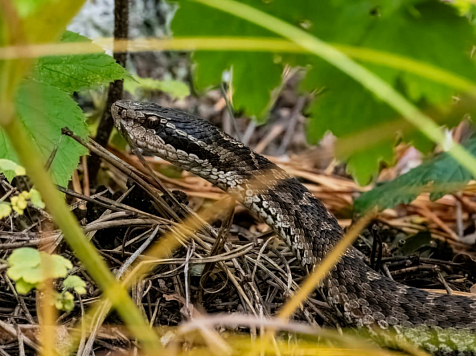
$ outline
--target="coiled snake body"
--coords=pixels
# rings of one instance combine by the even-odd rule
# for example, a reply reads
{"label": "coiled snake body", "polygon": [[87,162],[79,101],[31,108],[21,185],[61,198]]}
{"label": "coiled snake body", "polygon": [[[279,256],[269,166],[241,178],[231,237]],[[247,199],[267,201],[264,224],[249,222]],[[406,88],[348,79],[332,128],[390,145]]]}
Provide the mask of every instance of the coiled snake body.
{"label": "coiled snake body", "polygon": [[[201,177],[238,197],[242,204],[260,216],[291,247],[303,266],[310,269],[324,257],[341,238],[343,233],[337,221],[317,198],[312,195],[302,184],[265,158],[202,119],[184,112],[159,106],[155,104],[129,101],[117,101],[111,108],[116,127],[125,130],[135,145]],[[435,354],[476,355],[476,300],[462,296],[431,293],[400,284],[376,272],[365,264],[359,251],[351,246],[318,289],[327,302],[349,326],[371,331],[380,330],[397,334],[397,338],[404,338]]]}

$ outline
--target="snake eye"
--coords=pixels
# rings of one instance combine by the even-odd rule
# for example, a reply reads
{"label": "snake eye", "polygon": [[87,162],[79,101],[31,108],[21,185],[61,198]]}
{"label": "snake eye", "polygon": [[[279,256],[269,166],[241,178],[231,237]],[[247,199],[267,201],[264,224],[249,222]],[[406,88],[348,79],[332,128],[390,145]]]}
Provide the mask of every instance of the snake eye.
{"label": "snake eye", "polygon": [[160,119],[157,117],[153,116],[149,116],[145,118],[144,122],[145,126],[146,126],[151,129],[155,129],[160,123]]}

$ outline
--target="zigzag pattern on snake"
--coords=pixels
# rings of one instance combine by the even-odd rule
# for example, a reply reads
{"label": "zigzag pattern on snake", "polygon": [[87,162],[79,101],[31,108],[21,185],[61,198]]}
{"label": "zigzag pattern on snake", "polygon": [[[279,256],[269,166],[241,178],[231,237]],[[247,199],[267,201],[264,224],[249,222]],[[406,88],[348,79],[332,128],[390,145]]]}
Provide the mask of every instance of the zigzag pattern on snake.
{"label": "zigzag pattern on snake", "polygon": [[[280,168],[230,136],[222,132],[205,120],[187,113],[153,104],[128,101],[117,101],[111,108],[116,127],[126,131],[135,145],[207,180],[224,190],[237,196],[241,203],[261,217],[292,249],[304,267],[310,269],[324,257],[344,235],[337,221],[318,199],[313,196],[303,185]],[[319,287],[319,292],[347,325],[360,329],[366,329],[378,339],[387,332],[397,333],[397,338],[406,339],[435,354],[476,355],[476,299],[462,296],[432,293],[398,283],[378,273],[365,264],[359,251],[351,246]],[[375,330],[384,331],[376,336]]]}

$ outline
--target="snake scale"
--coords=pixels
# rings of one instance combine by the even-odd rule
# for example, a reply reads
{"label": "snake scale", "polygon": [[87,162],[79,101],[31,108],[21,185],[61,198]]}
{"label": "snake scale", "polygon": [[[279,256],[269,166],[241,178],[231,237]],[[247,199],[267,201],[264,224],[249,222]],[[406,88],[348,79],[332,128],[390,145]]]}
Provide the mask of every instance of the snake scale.
{"label": "snake scale", "polygon": [[[299,181],[289,175],[285,171],[230,136],[222,132],[205,120],[185,112],[160,106],[156,104],[131,101],[116,101],[111,109],[115,124],[122,131],[126,131],[133,144],[205,179],[237,197],[243,205],[261,217],[293,251],[303,267],[312,270],[344,235],[335,217]],[[395,339],[408,340],[433,354],[444,355],[476,355],[476,299],[463,296],[432,293],[398,283],[378,273],[365,264],[362,254],[351,246],[318,288],[322,296],[346,325],[370,332],[373,337],[379,339],[386,335],[396,335]]]}

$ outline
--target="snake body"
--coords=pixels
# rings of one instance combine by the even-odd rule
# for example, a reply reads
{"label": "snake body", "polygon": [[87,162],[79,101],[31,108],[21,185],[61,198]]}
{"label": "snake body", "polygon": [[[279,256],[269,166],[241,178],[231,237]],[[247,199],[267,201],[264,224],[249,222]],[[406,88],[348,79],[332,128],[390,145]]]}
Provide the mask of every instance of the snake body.
{"label": "snake body", "polygon": [[[237,197],[243,205],[261,217],[292,249],[302,266],[311,271],[344,235],[335,217],[301,183],[274,164],[230,136],[222,132],[205,120],[182,111],[162,107],[156,104],[130,101],[117,101],[111,108],[116,127],[127,132],[133,144],[205,179]],[[365,329],[378,338],[386,334],[396,334],[396,339],[406,339],[434,354],[445,355],[449,354],[466,355],[476,354],[476,300],[463,296],[432,293],[398,283],[378,273],[365,264],[362,254],[351,246],[317,289],[346,325],[359,329]]]}

